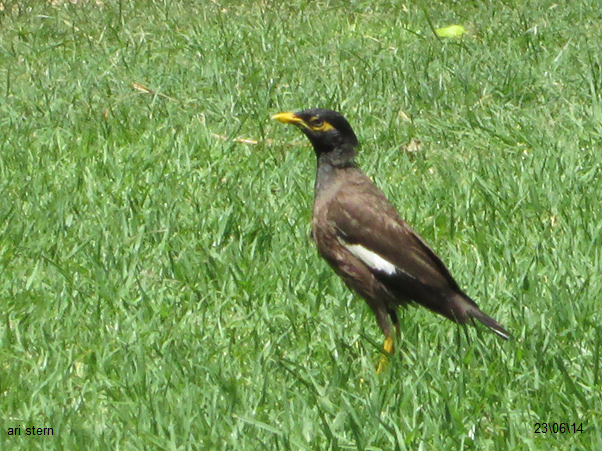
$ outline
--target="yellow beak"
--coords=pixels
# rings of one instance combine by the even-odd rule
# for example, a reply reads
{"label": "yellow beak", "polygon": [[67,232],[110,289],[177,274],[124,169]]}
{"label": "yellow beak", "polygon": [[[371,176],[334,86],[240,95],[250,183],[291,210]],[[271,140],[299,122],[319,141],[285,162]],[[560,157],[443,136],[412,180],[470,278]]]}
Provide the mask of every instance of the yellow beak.
{"label": "yellow beak", "polygon": [[289,124],[299,125],[307,127],[304,121],[293,113],[287,112],[279,113],[272,116],[271,119],[284,123]]}

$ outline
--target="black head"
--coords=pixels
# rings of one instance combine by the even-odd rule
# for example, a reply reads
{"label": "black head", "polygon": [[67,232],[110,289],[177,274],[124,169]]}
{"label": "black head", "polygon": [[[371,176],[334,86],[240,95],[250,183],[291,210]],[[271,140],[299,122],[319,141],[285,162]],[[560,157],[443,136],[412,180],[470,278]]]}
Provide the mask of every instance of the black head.
{"label": "black head", "polygon": [[280,113],[272,116],[272,119],[297,126],[310,140],[318,157],[336,151],[340,158],[344,155],[349,155],[349,159],[353,160],[354,150],[359,144],[355,134],[348,122],[339,112],[316,108],[293,113]]}

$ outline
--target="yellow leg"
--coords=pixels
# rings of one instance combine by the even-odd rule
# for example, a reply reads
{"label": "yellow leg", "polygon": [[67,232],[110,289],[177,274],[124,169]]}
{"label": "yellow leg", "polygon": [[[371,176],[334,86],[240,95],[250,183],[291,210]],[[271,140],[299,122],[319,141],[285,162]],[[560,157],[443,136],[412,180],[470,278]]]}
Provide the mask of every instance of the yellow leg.
{"label": "yellow leg", "polygon": [[389,354],[392,354],[394,351],[394,342],[393,338],[389,337],[387,337],[384,342],[383,347],[384,351]]}
{"label": "yellow leg", "polygon": [[381,357],[376,371],[378,375],[385,370],[388,363],[388,356],[394,352],[394,341],[392,337],[386,337],[383,345],[383,349],[386,354]]}

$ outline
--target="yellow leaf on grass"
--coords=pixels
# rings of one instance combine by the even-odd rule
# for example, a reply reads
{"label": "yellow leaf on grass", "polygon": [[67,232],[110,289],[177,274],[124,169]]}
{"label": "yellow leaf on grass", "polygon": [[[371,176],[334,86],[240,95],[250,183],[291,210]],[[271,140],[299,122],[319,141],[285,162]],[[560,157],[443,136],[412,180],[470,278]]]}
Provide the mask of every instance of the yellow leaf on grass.
{"label": "yellow leaf on grass", "polygon": [[462,36],[466,31],[464,27],[460,25],[451,25],[451,26],[440,28],[435,30],[436,34],[440,37],[449,37],[449,38]]}

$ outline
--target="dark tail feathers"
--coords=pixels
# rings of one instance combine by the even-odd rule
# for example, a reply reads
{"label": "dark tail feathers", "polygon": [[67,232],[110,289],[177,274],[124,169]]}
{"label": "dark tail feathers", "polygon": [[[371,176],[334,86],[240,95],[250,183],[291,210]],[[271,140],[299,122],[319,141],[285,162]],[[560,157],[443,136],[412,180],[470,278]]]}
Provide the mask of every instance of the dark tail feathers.
{"label": "dark tail feathers", "polygon": [[481,311],[477,309],[468,313],[473,318],[477,319],[481,323],[489,328],[499,336],[504,339],[507,340],[511,338],[510,334],[502,325],[492,318]]}
{"label": "dark tail feathers", "polygon": [[503,339],[507,340],[511,338],[511,334],[499,323],[495,320],[481,311],[475,302],[469,298],[458,295],[452,300],[452,309],[457,321],[463,324],[466,323],[469,318],[472,318],[477,320],[490,329]]}

